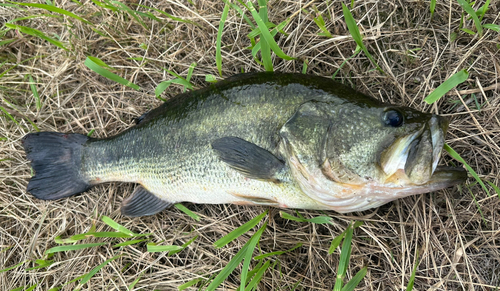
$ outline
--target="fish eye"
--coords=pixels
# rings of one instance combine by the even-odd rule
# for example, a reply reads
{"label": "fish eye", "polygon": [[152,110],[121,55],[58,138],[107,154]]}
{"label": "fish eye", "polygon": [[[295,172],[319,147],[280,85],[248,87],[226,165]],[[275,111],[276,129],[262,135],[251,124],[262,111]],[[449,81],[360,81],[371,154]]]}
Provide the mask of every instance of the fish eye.
{"label": "fish eye", "polygon": [[396,127],[400,127],[403,123],[403,115],[398,111],[394,109],[390,109],[385,112],[383,116],[383,122],[384,122],[386,126]]}

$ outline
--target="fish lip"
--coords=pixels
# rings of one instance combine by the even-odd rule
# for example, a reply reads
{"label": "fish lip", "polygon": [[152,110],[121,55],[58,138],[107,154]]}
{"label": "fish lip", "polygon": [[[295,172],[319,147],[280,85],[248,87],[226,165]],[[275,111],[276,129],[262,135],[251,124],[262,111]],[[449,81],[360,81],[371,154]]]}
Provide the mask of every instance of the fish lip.
{"label": "fish lip", "polygon": [[432,168],[431,175],[436,171],[438,163],[440,159],[441,153],[443,149],[444,143],[444,138],[446,135],[450,121],[449,118],[444,117],[433,114],[432,118],[429,122],[429,127],[431,131],[431,138],[433,149],[433,153],[432,157],[433,157]]}

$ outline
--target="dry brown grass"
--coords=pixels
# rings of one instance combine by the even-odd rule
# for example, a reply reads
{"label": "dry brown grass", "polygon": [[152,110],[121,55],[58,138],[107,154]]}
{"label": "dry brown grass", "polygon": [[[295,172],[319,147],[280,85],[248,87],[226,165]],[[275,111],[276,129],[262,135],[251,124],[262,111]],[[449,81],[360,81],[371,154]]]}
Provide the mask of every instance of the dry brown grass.
{"label": "dry brown grass", "polygon": [[[194,5],[183,1],[126,1],[131,8],[135,2],[154,7],[177,16],[197,22],[199,26],[172,21],[157,13],[162,23],[144,19],[148,30],[124,13],[115,13],[86,1],[80,6],[68,0],[55,1],[58,6],[90,20],[105,36],[95,33],[90,26],[73,19],[41,17],[16,23],[38,29],[51,36],[57,35],[71,49],[66,52],[40,39],[11,30],[4,38],[17,38],[14,42],[0,47],[1,73],[18,64],[0,78],[1,105],[21,124],[17,125],[4,115],[0,114],[0,149],[0,269],[28,260],[42,258],[45,250],[53,246],[56,235],[66,237],[88,231],[94,222],[101,231],[110,231],[99,219],[99,215],[108,215],[135,232],[153,232],[155,241],[181,245],[195,235],[200,235],[187,249],[172,257],[146,252],[143,244],[119,251],[108,246],[57,254],[52,258],[57,262],[47,269],[25,271],[32,263],[0,274],[0,291],[26,285],[39,284],[36,290],[49,290],[84,274],[118,252],[127,254],[103,269],[85,286],[84,290],[124,290],[143,272],[136,290],[175,290],[181,284],[198,277],[207,277],[221,269],[250,237],[245,235],[221,250],[215,249],[211,243],[262,212],[264,208],[226,205],[186,205],[201,216],[201,222],[195,222],[177,209],[168,210],[154,216],[134,219],[119,216],[120,201],[134,189],[130,184],[108,184],[96,187],[84,195],[48,202],[37,200],[25,191],[31,173],[20,144],[21,137],[34,130],[25,117],[34,121],[41,130],[86,133],[95,128],[94,137],[111,136],[133,125],[134,118],[161,103],[154,96],[154,89],[159,82],[172,78],[163,71],[163,67],[185,76],[190,63],[197,62],[192,81],[199,87],[205,86],[204,74],[216,74],[215,45],[218,23],[223,7],[220,1],[194,1]],[[270,224],[259,243],[263,252],[289,249],[299,242],[305,243],[301,248],[279,257],[279,267],[267,272],[258,290],[289,290],[296,282],[303,290],[332,290],[339,258],[338,254],[326,255],[330,242],[352,220],[364,220],[366,224],[355,231],[351,263],[348,270],[348,279],[366,264],[369,271],[358,290],[403,290],[408,283],[418,250],[421,259],[416,273],[415,290],[494,290],[500,283],[500,199],[495,194],[490,197],[477,185],[472,185],[469,193],[468,187],[446,189],[435,193],[406,198],[371,211],[349,215],[327,214],[333,217],[334,225],[318,225],[287,221],[280,218],[276,209],[270,209]],[[456,1],[438,1],[435,15],[431,21],[428,1],[372,1],[358,0],[352,14],[358,20],[367,46],[387,75],[379,73],[362,53],[350,60],[338,75],[339,79],[363,92],[386,101],[454,117],[446,140],[484,179],[499,185],[500,96],[499,91],[500,63],[499,34],[487,29],[481,39],[458,30],[462,11]],[[269,2],[269,20],[277,24],[292,14],[294,19],[284,29],[289,35],[275,38],[286,53],[299,58],[296,62],[274,58],[275,71],[300,72],[304,58],[310,62],[308,73],[330,77],[344,59],[352,55],[355,46],[344,23],[340,2],[316,2],[317,7],[322,11],[333,38],[318,37],[319,30],[311,16],[300,11],[309,1],[273,1]],[[261,67],[252,60],[246,35],[251,30],[235,11],[231,9],[223,36],[223,75],[227,77],[241,71],[262,71]],[[136,91],[102,78],[82,65],[87,55],[98,57],[116,69],[116,73],[140,85],[142,90]],[[453,73],[465,68],[470,72],[470,78],[436,105],[428,106],[422,99]],[[0,22],[6,22],[17,17],[47,13],[37,8],[0,7]],[[485,23],[499,23],[500,2],[491,0],[490,9],[484,19]],[[27,78],[28,73],[36,80],[43,107],[37,111]],[[239,276],[231,275],[225,283],[225,290],[234,290],[239,285]],[[180,87],[173,86],[168,89],[167,98],[181,92]],[[305,217],[320,215],[315,211],[300,211]],[[471,194],[475,196],[484,216],[484,223]],[[483,106],[478,111],[471,92]],[[449,42],[452,32],[458,32],[458,39]],[[131,57],[145,57],[147,61],[133,61]],[[70,283],[62,290],[71,290],[77,285]],[[466,27],[473,29],[472,21],[466,20]]]}

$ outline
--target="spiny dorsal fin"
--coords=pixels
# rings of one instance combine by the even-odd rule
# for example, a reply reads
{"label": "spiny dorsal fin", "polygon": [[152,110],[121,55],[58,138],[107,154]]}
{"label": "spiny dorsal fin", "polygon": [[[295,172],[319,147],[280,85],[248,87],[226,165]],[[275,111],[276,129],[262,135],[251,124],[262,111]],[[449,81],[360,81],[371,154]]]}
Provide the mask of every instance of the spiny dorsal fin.
{"label": "spiny dorsal fin", "polygon": [[173,203],[161,199],[156,196],[141,186],[138,186],[132,194],[132,195],[123,200],[121,209],[121,213],[126,216],[136,217],[140,216],[144,216],[153,215],[159,212],[174,204]]}
{"label": "spiny dorsal fin", "polygon": [[236,137],[223,137],[212,142],[212,147],[223,162],[246,177],[253,179],[270,180],[277,181],[276,174],[284,167],[284,163],[268,151],[252,143]]}

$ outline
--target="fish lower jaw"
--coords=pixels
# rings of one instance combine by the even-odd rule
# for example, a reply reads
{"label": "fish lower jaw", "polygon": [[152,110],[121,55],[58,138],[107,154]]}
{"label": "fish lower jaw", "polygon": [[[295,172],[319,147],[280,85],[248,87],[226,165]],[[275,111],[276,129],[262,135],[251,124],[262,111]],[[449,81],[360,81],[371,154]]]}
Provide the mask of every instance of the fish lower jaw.
{"label": "fish lower jaw", "polygon": [[362,186],[354,185],[357,187],[345,187],[346,185],[341,189],[337,189],[337,191],[328,193],[325,191],[313,193],[310,192],[306,194],[325,207],[324,209],[333,210],[340,213],[345,213],[362,211],[381,206],[392,201],[414,195],[427,193],[449,187],[459,183],[463,181],[462,177],[455,179],[438,179],[422,185],[408,185],[400,186],[393,184],[389,184],[369,183]]}

